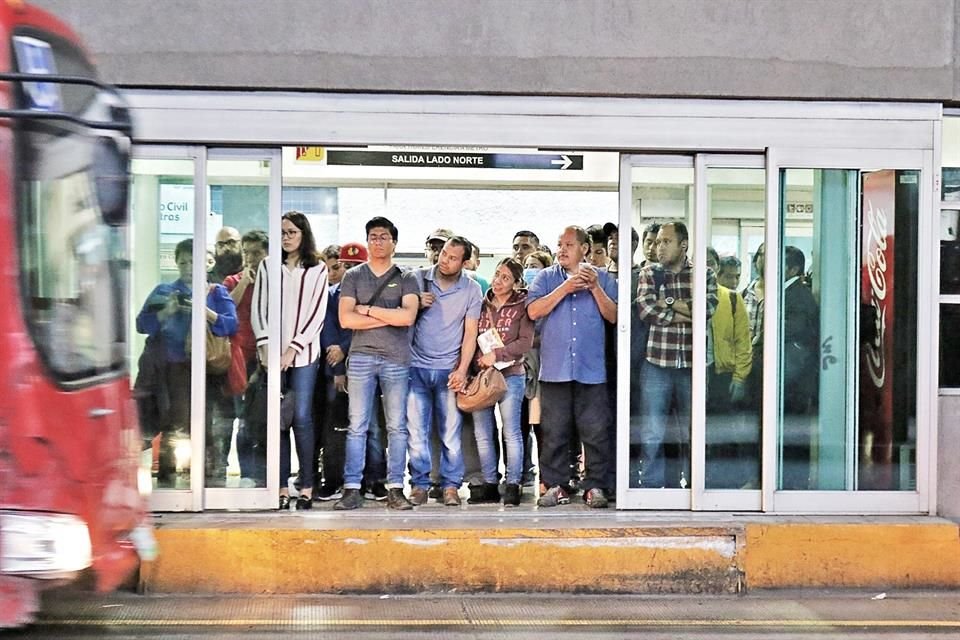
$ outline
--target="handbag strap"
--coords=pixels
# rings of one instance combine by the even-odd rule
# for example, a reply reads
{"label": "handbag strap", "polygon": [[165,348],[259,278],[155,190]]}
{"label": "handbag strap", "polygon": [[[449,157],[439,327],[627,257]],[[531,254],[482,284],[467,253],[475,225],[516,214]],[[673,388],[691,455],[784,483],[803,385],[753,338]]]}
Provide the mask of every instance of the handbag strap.
{"label": "handbag strap", "polygon": [[401,274],[400,268],[393,264],[392,269],[392,274],[380,284],[371,297],[368,302],[364,303],[367,306],[372,306],[374,302],[378,300],[384,289]]}

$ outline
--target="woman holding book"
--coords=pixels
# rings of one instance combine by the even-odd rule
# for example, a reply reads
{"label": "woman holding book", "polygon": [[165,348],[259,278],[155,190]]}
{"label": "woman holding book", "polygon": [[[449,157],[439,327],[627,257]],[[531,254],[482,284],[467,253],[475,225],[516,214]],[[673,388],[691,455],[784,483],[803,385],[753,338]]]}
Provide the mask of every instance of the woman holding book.
{"label": "woman holding book", "polygon": [[[534,324],[526,312],[527,291],[523,287],[523,265],[513,258],[506,258],[498,264],[490,289],[486,294],[479,324],[478,352],[473,364],[480,369],[494,366],[501,370],[506,382],[507,392],[498,404],[506,449],[506,488],[503,499],[505,505],[517,506],[520,502],[523,455],[523,444],[521,432],[521,409],[525,388],[524,356],[533,346]],[[496,437],[495,406],[473,413],[475,434],[484,482],[480,497],[472,502],[498,502],[499,498],[497,475],[498,467]]]}

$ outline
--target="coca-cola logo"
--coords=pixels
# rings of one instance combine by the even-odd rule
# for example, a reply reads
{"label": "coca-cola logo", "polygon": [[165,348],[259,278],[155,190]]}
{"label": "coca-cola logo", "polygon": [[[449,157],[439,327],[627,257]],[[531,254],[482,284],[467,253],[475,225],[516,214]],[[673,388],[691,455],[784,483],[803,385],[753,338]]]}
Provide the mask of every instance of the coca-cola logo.
{"label": "coca-cola logo", "polygon": [[866,242],[866,262],[865,266],[871,287],[870,303],[874,310],[875,331],[873,341],[865,347],[868,373],[876,388],[883,388],[885,381],[885,361],[887,276],[887,213],[881,208],[874,209],[872,202],[868,200],[866,220],[868,234]]}

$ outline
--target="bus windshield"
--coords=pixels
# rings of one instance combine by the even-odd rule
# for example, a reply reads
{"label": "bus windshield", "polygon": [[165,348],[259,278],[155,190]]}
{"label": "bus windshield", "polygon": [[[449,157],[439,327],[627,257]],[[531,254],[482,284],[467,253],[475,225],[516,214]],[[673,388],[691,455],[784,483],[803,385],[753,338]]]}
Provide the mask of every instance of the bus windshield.
{"label": "bus windshield", "polygon": [[[110,374],[122,374],[125,369],[125,330],[126,227],[110,223],[110,212],[126,208],[126,191],[108,187],[127,178],[115,168],[126,166],[120,157],[129,147],[129,139],[117,133],[99,131],[56,119],[24,119],[16,126],[16,189],[20,287],[26,321],[37,350],[56,381],[73,383]],[[53,101],[67,113],[81,116],[111,114],[118,110],[103,105],[103,94],[90,87],[45,88],[46,92],[63,90]],[[57,42],[54,61],[62,68],[73,57],[83,58],[81,53]],[[30,103],[29,89],[25,85],[21,102]],[[73,71],[84,66],[74,60]]]}

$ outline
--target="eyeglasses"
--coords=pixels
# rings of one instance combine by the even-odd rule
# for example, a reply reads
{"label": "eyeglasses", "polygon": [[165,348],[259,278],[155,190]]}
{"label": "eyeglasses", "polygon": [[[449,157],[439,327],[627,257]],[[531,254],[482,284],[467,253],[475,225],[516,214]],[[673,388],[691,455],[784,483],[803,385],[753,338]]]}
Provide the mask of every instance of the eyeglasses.
{"label": "eyeglasses", "polygon": [[235,239],[228,239],[226,240],[222,240],[215,243],[217,247],[232,246],[236,246],[240,244],[240,241]]}
{"label": "eyeglasses", "polygon": [[379,235],[371,235],[367,238],[369,243],[385,243],[392,242],[393,240],[392,236],[388,234],[381,234]]}
{"label": "eyeglasses", "polygon": [[281,236],[285,238],[295,237],[301,233],[299,229],[293,229],[289,230],[281,230]]}

